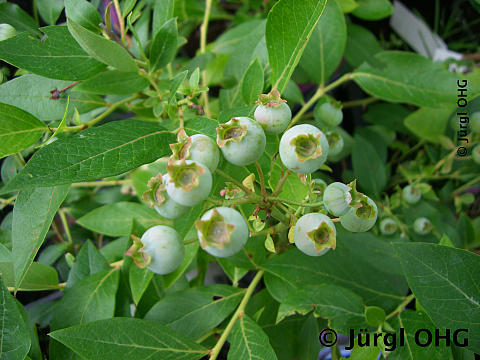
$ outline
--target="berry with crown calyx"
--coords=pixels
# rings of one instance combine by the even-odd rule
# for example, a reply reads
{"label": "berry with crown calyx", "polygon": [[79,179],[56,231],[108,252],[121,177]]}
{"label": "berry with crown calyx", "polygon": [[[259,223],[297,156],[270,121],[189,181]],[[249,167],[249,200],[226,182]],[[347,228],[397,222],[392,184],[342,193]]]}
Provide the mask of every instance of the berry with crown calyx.
{"label": "berry with crown calyx", "polygon": [[261,126],[255,121],[247,117],[236,117],[224,124],[221,124],[217,129],[217,143],[221,150],[226,160],[231,163],[238,166],[245,166],[253,163],[258,160],[265,150],[266,142],[265,134]]}
{"label": "berry with crown calyx", "polygon": [[137,266],[142,268],[146,267],[153,272],[161,275],[168,274],[176,270],[182,262],[185,254],[184,244],[179,234],[172,228],[168,226],[158,225],[148,229],[142,236],[141,239],[134,238],[134,243],[127,252],[127,255],[132,257]]}
{"label": "berry with crown calyx", "polygon": [[340,221],[343,227],[349,231],[354,232],[365,232],[371,229],[374,225],[376,221],[378,215],[378,211],[377,206],[374,201],[367,196],[366,195],[362,195],[359,201],[344,214],[340,217]]}
{"label": "berry with crown calyx", "polygon": [[249,232],[248,227],[242,215],[236,210],[226,207],[217,207],[207,211],[201,218],[194,223],[197,230],[198,237],[201,247],[210,254],[217,257],[227,257],[236,253],[242,249],[248,239]]}
{"label": "berry with crown calyx", "polygon": [[180,160],[176,161],[170,161],[167,166],[167,170],[169,177],[166,187],[168,195],[176,202],[185,206],[195,206],[207,198],[211,192],[212,186],[212,176],[209,169],[204,165],[198,162],[190,160]]}
{"label": "berry with crown calyx", "polygon": [[148,202],[162,217],[169,219],[174,219],[179,217],[185,213],[188,209],[188,207],[180,204],[171,199],[166,190],[166,184],[168,183],[169,177],[168,173],[163,175],[159,173],[157,176],[153,177],[148,181],[147,185],[149,189],[143,193],[142,198],[143,200]]}
{"label": "berry with crown calyx", "polygon": [[190,136],[187,135],[183,128],[178,133],[177,138],[178,142],[170,145],[173,155],[170,157],[174,160],[179,160],[183,159],[196,161],[208,167],[211,172],[214,172],[218,165],[220,157],[220,152],[214,141],[208,136],[201,134],[197,134]]}
{"label": "berry with crown calyx", "polygon": [[336,230],[334,224],[328,216],[320,213],[310,213],[302,216],[296,223],[293,234],[294,241],[298,249],[310,256],[319,256],[324,254],[331,249],[335,249],[336,245]]}
{"label": "berry with crown calyx", "polygon": [[329,145],[325,135],[319,129],[312,125],[306,124],[301,124],[291,128],[284,133],[280,141],[279,151],[282,162],[288,169],[297,173],[308,174],[318,170],[325,162],[327,158],[329,150]]}
{"label": "berry with crown calyx", "polygon": [[267,134],[278,134],[283,132],[288,126],[292,117],[291,108],[286,104],[286,100],[281,99],[280,94],[275,88],[268,94],[260,94],[256,103],[257,106],[254,113],[254,118],[262,127]]}

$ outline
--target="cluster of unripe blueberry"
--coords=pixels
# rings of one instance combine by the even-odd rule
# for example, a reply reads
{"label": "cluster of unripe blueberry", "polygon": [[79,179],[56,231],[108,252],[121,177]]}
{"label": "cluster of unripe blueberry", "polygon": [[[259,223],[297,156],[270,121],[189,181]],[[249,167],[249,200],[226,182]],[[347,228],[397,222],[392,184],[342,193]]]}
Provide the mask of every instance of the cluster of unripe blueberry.
{"label": "cluster of unripe blueberry", "polygon": [[[143,199],[149,202],[162,217],[172,219],[182,216],[189,208],[206,200],[212,190],[212,176],[218,165],[221,152],[226,161],[237,166],[245,166],[255,163],[264,152],[266,144],[266,134],[282,134],[279,147],[280,158],[286,169],[299,174],[310,174],[320,169],[332,150],[327,135],[315,126],[308,124],[297,125],[288,129],[292,116],[290,108],[274,89],[270,94],[261,94],[253,118],[245,117],[236,117],[218,127],[216,143],[209,137],[201,134],[188,136],[182,128],[178,133],[178,142],[170,145],[172,153],[166,168],[166,174],[159,174],[148,182],[149,190],[143,194]],[[234,208],[220,206],[208,210],[194,223],[201,248],[216,257],[228,257],[240,251],[249,238],[249,228],[242,214]],[[347,185],[337,182],[327,185],[323,180],[314,180],[318,200],[322,200],[325,211],[336,217],[347,230],[354,232],[368,231],[375,224],[377,217],[377,207],[373,200],[356,190],[355,181]],[[180,264],[184,256],[184,243],[178,233],[171,227],[160,225],[148,229],[140,239],[135,240],[129,253],[136,261],[139,266],[146,266],[155,273],[166,274],[175,270]],[[334,221],[323,212],[310,212],[300,217],[294,225],[293,240],[299,250],[310,256],[319,256],[336,246],[336,232]],[[327,129],[338,125],[342,120],[341,108],[334,103],[328,101],[316,106],[315,110]],[[340,141],[332,139],[338,149]]]}
{"label": "cluster of unripe blueberry", "polygon": [[[402,190],[402,198],[407,204],[412,205],[417,204],[420,200],[422,198],[422,194],[419,188],[412,184],[405,186]],[[433,230],[433,225],[428,218],[424,217],[420,217],[415,220],[413,224],[413,228],[414,232],[420,235],[425,235],[429,233]],[[386,217],[381,220],[379,225],[380,231],[383,235],[392,235],[396,233],[398,229],[398,225],[396,221],[390,217]]]}

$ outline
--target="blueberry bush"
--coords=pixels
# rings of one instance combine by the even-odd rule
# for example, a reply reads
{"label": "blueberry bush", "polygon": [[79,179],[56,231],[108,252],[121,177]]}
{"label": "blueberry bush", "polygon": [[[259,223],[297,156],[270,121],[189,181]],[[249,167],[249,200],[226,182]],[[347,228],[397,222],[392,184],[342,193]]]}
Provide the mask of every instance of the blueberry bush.
{"label": "blueberry bush", "polygon": [[35,0],[31,2],[0,1],[0,146],[1,168],[0,207],[0,359],[36,359],[171,359],[266,359],[441,359],[470,360],[480,351],[480,203],[478,197],[480,182],[480,78],[477,33],[478,1],[433,2],[424,20],[455,50],[467,54],[460,60],[435,61],[417,53],[387,26],[394,7],[388,0]]}

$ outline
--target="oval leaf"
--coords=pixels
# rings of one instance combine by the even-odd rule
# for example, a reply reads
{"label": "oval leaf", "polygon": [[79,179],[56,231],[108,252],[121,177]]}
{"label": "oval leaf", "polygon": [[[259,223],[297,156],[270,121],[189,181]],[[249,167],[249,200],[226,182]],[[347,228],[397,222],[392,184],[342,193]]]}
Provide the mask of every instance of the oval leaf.
{"label": "oval leaf", "polygon": [[16,153],[35,143],[47,128],[44,123],[43,123],[32,115],[16,107],[6,104],[0,103],[0,158]]}
{"label": "oval leaf", "polygon": [[263,69],[257,57],[250,65],[245,74],[242,80],[242,95],[245,103],[250,104],[254,104],[258,97],[258,95],[262,93],[264,84],[264,78]]}
{"label": "oval leaf", "polygon": [[51,337],[69,347],[82,357],[90,359],[100,358],[104,360],[175,360],[179,359],[186,360],[196,360],[207,354],[207,350],[202,346],[162,325],[138,319],[128,318],[112,318],[56,331],[50,334]]}
{"label": "oval leaf", "polygon": [[96,59],[119,70],[126,71],[137,71],[137,67],[134,60],[127,51],[127,50],[118,44],[92,32],[83,27],[69,18],[67,22],[68,29],[75,39],[86,52]]}
{"label": "oval leaf", "polygon": [[24,191],[20,191],[16,200],[13,212],[12,235],[12,257],[14,265],[15,281],[17,289],[20,286],[39,249],[42,244],[56,212],[70,190],[70,185],[39,188]]}
{"label": "oval leaf", "polygon": [[172,61],[177,49],[177,43],[178,33],[176,19],[171,19],[163,24],[158,31],[152,41],[150,53],[150,66],[152,70],[157,70],[165,66]]}
{"label": "oval leaf", "polygon": [[409,103],[414,105],[435,107],[440,103],[451,103],[452,99],[456,99],[456,88],[457,76],[445,69],[441,63],[435,63],[420,55],[412,53],[399,51],[385,51],[375,55],[375,59],[379,61],[382,65],[378,67],[365,63],[354,72],[353,79],[362,89],[371,95],[387,101]]}
{"label": "oval leaf", "polygon": [[104,94],[127,95],[143,90],[144,88],[148,86],[148,80],[142,77],[136,72],[126,72],[115,70],[111,70],[100,73],[93,77],[92,77],[75,87],[75,91],[80,91],[104,95]]}
{"label": "oval leaf", "polygon": [[327,2],[324,12],[314,30],[302,56],[299,64],[303,71],[307,73],[310,78],[318,84],[323,85],[329,78],[335,70],[342,58],[346,43],[347,33],[344,16],[341,8],[335,0]]}
{"label": "oval leaf", "polygon": [[281,0],[273,6],[268,15],[266,29],[266,40],[270,65],[273,71],[272,76],[272,82],[279,92],[283,91],[302,55],[306,44],[319,20],[325,7],[326,0],[306,0],[302,1],[290,0]]}
{"label": "oval leaf", "polygon": [[480,276],[480,256],[465,250],[440,245],[424,243],[393,243],[394,248],[401,261],[403,269],[409,285],[416,298],[436,326],[440,328],[452,328],[456,329],[465,328],[469,330],[469,341],[468,348],[475,352],[480,352],[480,297],[480,289],[477,284]]}
{"label": "oval leaf", "polygon": [[0,276],[0,298],[2,299],[0,302],[0,336],[1,340],[0,345],[0,358],[7,360],[21,360],[25,358],[29,351],[31,343],[30,335],[16,304],[14,299],[4,284]]}
{"label": "oval leaf", "polygon": [[175,136],[156,124],[135,120],[125,120],[108,123],[102,126],[86,129],[75,135],[54,142],[38,150],[20,173],[7,184],[0,192],[4,192],[37,186],[48,186],[90,180],[120,174],[144,164],[154,161],[170,152],[169,144],[175,142]]}
{"label": "oval leaf", "polygon": [[8,63],[36,74],[55,79],[68,80],[81,80],[86,79],[96,74],[105,68],[105,65],[98,61],[92,56],[88,54],[81,48],[70,34],[65,26],[49,26],[40,29],[44,34],[41,38],[33,36],[27,32],[21,33],[14,37],[0,42],[0,58]]}
{"label": "oval leaf", "polygon": [[130,235],[132,226],[134,220],[143,227],[148,228],[155,225],[165,224],[165,221],[152,209],[142,204],[131,202],[117,202],[117,203],[106,205],[98,208],[88,213],[77,220],[80,225],[90,230],[111,236],[126,236]]}

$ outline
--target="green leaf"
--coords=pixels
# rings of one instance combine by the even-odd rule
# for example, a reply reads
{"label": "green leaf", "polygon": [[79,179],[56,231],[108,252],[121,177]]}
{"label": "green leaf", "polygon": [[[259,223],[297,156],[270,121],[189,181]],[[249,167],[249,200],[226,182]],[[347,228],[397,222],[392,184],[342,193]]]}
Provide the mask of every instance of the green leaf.
{"label": "green leaf", "polygon": [[244,75],[241,86],[242,86],[242,92],[243,100],[248,104],[254,104],[258,97],[258,95],[262,93],[264,85],[264,78],[263,69],[257,57],[250,65]]}
{"label": "green leaf", "polygon": [[168,103],[170,104],[175,97],[176,93],[184,80],[185,80],[188,73],[188,71],[186,70],[178,74],[171,80],[170,89],[169,88],[170,92],[168,99]]}
{"label": "green leaf", "polygon": [[242,23],[228,30],[219,36],[212,46],[211,52],[218,54],[231,54],[235,52],[239,48],[243,47],[247,41],[251,41],[251,34],[256,31],[257,28],[264,29],[260,32],[263,33],[264,32],[265,20],[261,19],[254,19]]}
{"label": "green leaf", "polygon": [[87,240],[82,246],[69,273],[66,287],[68,288],[72,287],[76,283],[86,277],[92,275],[109,268],[107,262],[103,256],[90,240]]}
{"label": "green leaf", "polygon": [[78,24],[91,31],[97,32],[100,30],[99,23],[102,23],[102,19],[96,8],[89,2],[84,0],[65,0],[65,10],[67,18],[73,20]]}
{"label": "green leaf", "polygon": [[4,284],[0,276],[0,290],[1,294],[0,309],[0,336],[1,340],[0,345],[0,358],[7,360],[23,360],[28,353],[31,345],[31,341],[29,332],[18,309],[14,299]]}
{"label": "green leaf", "polygon": [[12,255],[14,266],[16,288],[20,286],[26,274],[46,236],[56,212],[68,193],[70,188],[69,184],[68,185],[58,186],[20,191],[16,200],[13,212],[12,237]]}
{"label": "green leaf", "polygon": [[173,60],[177,49],[178,33],[176,19],[170,19],[160,27],[160,28],[153,38],[150,53],[150,66],[151,70],[157,70],[165,66]]}
{"label": "green leaf", "polygon": [[244,294],[244,290],[225,285],[216,284],[202,287],[196,287],[168,294],[161,300],[146,314],[145,319],[151,321],[158,322],[189,338],[197,339],[221,323],[234,310],[241,300]]}
{"label": "green leaf", "polygon": [[189,80],[189,87],[192,89],[194,89],[198,87],[200,78],[200,69],[197,67],[192,73]]}
{"label": "green leaf", "polygon": [[96,273],[85,278],[79,281],[73,286],[65,290],[64,294],[56,306],[51,325],[53,329],[63,328],[82,323],[92,322],[93,321],[113,317],[115,305],[115,295],[118,287],[119,273],[119,269],[113,268]]}
{"label": "green leaf", "polygon": [[156,34],[159,29],[167,20],[171,19],[174,15],[174,10],[175,0],[165,0],[163,1],[158,1],[154,2],[153,8],[152,27],[152,34]]}
{"label": "green leaf", "polygon": [[[404,328],[405,338],[405,346],[398,346],[393,352],[387,352],[389,360],[405,360],[428,359],[451,359],[451,352],[450,347],[445,347],[445,340],[439,340],[439,346],[435,346],[435,339],[430,346],[424,347],[418,346],[415,341],[415,334],[418,330],[425,329],[431,332],[434,338],[437,328],[431,321],[426,314],[413,311],[408,309],[398,314],[392,321],[392,327],[396,330],[397,340],[400,335],[400,328]],[[426,332],[422,331],[419,335],[419,339],[420,343],[425,344],[428,340]],[[438,329],[440,334],[445,334],[444,329]],[[456,330],[456,327],[450,326],[452,333]],[[461,343],[462,334],[459,335]],[[387,346],[387,349],[392,348]]]}
{"label": "green leaf", "polygon": [[18,289],[18,291],[28,291],[51,290],[58,289],[59,280],[57,271],[52,266],[48,266],[37,262],[33,262],[29,268],[25,276]]}
{"label": "green leaf", "polygon": [[337,241],[337,248],[320,257],[309,257],[295,249],[285,252],[270,259],[262,266],[266,269],[265,280],[267,288],[274,298],[281,302],[290,292],[303,286],[321,284],[329,284],[341,286],[349,289],[362,297],[366,305],[376,305],[390,311],[402,301],[407,289],[406,283],[403,277],[382,272],[365,261],[361,255],[343,245],[343,239],[339,237]]}
{"label": "green leaf", "polygon": [[341,238],[346,247],[347,247],[372,266],[376,268],[380,271],[395,275],[403,275],[403,271],[400,263],[392,246],[392,242],[405,241],[401,237],[388,237],[389,241],[385,241],[385,237],[383,237],[376,235],[371,231],[363,233],[352,233],[346,230],[343,227],[337,226],[337,238]]}
{"label": "green leaf", "polygon": [[403,123],[404,119],[410,114],[410,111],[405,107],[399,104],[381,103],[376,104],[368,105],[367,111],[363,114],[363,118],[365,121],[375,125],[383,126],[390,129],[394,131],[408,134],[409,132]]}
{"label": "green leaf", "polygon": [[298,313],[304,315],[314,310],[315,315],[329,320],[329,323],[332,328],[342,333],[348,333],[350,328],[360,328],[365,325],[364,306],[361,297],[346,288],[334,285],[321,284],[310,286],[302,287],[293,291],[283,299],[278,311],[277,318],[277,323],[281,322],[285,317]]}
{"label": "green leaf", "polygon": [[257,323],[251,319],[248,315],[245,314],[236,321],[229,337],[230,347],[228,355],[228,358],[232,360],[251,360],[255,359],[270,360],[276,360],[277,357],[271,345],[268,337]]}
{"label": "green leaf", "polygon": [[57,89],[62,89],[70,84],[70,82],[57,80],[48,79],[34,74],[26,74],[0,85],[0,97],[3,102],[17,107],[27,112],[43,121],[60,120],[64,114],[68,97],[70,97],[67,117],[72,117],[75,112],[75,108],[81,114],[104,105],[103,99],[95,95],[85,94],[73,91],[66,96],[62,96],[58,99],[51,99],[51,95],[50,91]]}
{"label": "green leaf", "polygon": [[266,40],[270,64],[272,68],[272,83],[281,93],[285,87],[301,57],[307,43],[324,10],[326,2],[325,0],[305,0],[300,2],[293,0],[281,0],[275,4],[269,13],[267,18],[266,33]]}
{"label": "green leaf", "polygon": [[343,12],[345,13],[349,13],[353,11],[354,9],[358,7],[356,0],[337,0],[342,9]]}
{"label": "green leaf", "polygon": [[356,0],[358,6],[353,10],[352,14],[361,19],[373,21],[382,19],[390,16],[393,11],[393,7],[391,3],[387,0]]}
{"label": "green leaf", "polygon": [[[223,39],[227,41],[222,44],[231,43],[226,47],[230,49],[230,45],[235,44],[231,49],[232,53],[227,62],[224,72],[224,77],[237,84],[230,89],[222,89],[220,92],[220,108],[223,110],[246,105],[243,100],[241,82],[247,69],[255,58],[259,59],[260,64],[264,67],[268,61],[268,57],[265,40],[265,21],[253,20],[240,25],[242,32],[239,39]],[[230,31],[235,32],[236,27]],[[249,36],[245,37],[246,33]],[[227,32],[225,38],[229,32]]]}
{"label": "green leaf", "polygon": [[311,314],[306,320],[302,327],[298,337],[299,338],[298,355],[298,359],[309,360],[318,360],[319,354],[321,349],[321,345],[319,341],[319,335],[321,328],[319,328],[319,321]]}
{"label": "green leaf", "polygon": [[67,22],[68,29],[80,46],[89,54],[96,59],[121,71],[137,71],[137,67],[134,60],[126,50],[118,44],[92,32],[83,27],[69,18]]}
{"label": "green leaf", "polygon": [[50,78],[65,80],[81,80],[89,78],[102,70],[105,66],[84,51],[74,40],[65,26],[48,26],[40,29],[44,34],[42,39],[33,36],[27,32],[21,33],[14,37],[0,42],[0,58],[8,63],[17,67],[25,69],[33,73]]}
{"label": "green leaf", "polygon": [[[20,286],[16,291],[28,291],[51,290],[55,290],[59,289],[59,281],[57,271],[52,267],[34,261],[29,268]],[[8,288],[15,288],[15,280],[13,263],[11,258],[11,254],[9,251],[9,259],[2,258],[0,253],[0,273],[2,274],[4,283]]]}
{"label": "green leaf", "polygon": [[140,268],[133,264],[129,267],[129,282],[133,300],[136,306],[146,290],[152,279],[154,274],[153,272],[146,268]]}
{"label": "green leaf", "polygon": [[355,68],[363,64],[361,63],[367,62],[373,66],[379,66],[379,61],[373,56],[383,51],[383,49],[373,33],[361,26],[350,23],[347,26],[347,41],[344,55],[347,62]]}
{"label": "green leaf", "polygon": [[43,249],[40,253],[37,260],[40,263],[46,265],[53,265],[72,245],[64,241],[59,243],[53,244]]}
{"label": "green leaf", "polygon": [[28,147],[37,141],[47,128],[42,122],[30,114],[18,108],[4,103],[0,103],[0,158],[16,153]]}
{"label": "green leaf", "polygon": [[336,0],[327,1],[324,12],[313,31],[302,56],[299,65],[306,74],[314,81],[318,84],[322,85],[326,83],[341,61],[346,44],[347,34],[347,29],[345,23],[345,19],[341,8],[338,4]]}
{"label": "green leaf", "polygon": [[196,134],[201,134],[209,136],[212,140],[216,141],[217,134],[216,129],[219,125],[217,120],[204,117],[196,117],[186,121],[184,129],[189,136]]}
{"label": "green leaf", "polygon": [[459,235],[464,246],[468,244],[470,244],[475,241],[475,230],[473,226],[473,224],[471,220],[465,213],[461,213],[458,219],[458,221],[457,226]]}
{"label": "green leaf", "polygon": [[380,157],[372,144],[361,136],[355,134],[352,156],[354,176],[358,181],[359,188],[365,191],[367,195],[379,199],[381,193],[387,182],[387,175],[384,161]]}
{"label": "green leaf", "polygon": [[413,112],[404,119],[405,126],[419,138],[434,143],[441,144],[441,136],[445,133],[451,114],[456,110],[456,106],[437,106],[433,107],[423,107]]}
{"label": "green leaf", "polygon": [[25,31],[39,35],[38,26],[34,19],[31,17],[23,10],[18,5],[8,2],[0,2],[0,23],[5,23],[9,24],[15,28],[17,32],[21,32]]}
{"label": "green leaf", "polygon": [[31,359],[40,360],[42,359],[42,355],[38,339],[37,327],[35,322],[33,322],[31,318],[21,302],[16,299],[16,304],[22,318],[28,330],[30,336],[31,342],[30,350],[26,359]]}
{"label": "green leaf", "polygon": [[[371,95],[392,102],[403,102],[419,106],[436,107],[440,103],[451,103],[456,97],[456,87],[451,84],[456,84],[457,76],[445,69],[441,63],[435,63],[421,55],[407,52],[395,51],[386,51],[374,55],[375,59],[382,63],[382,67],[374,67],[366,62],[353,73],[353,80],[365,91]],[[432,79],[436,80],[432,85]]]}
{"label": "green leaf", "polygon": [[207,350],[202,346],[162,325],[138,319],[124,318],[112,318],[52,332],[50,336],[66,345],[84,358],[100,358],[104,360],[190,360],[196,360],[207,354]]}
{"label": "green leaf", "polygon": [[433,244],[421,243],[395,243],[393,245],[399,257],[409,285],[416,298],[437,327],[455,329],[465,328],[469,330],[469,343],[468,348],[475,352],[480,352],[480,338],[474,334],[480,334],[480,290],[476,283],[480,275],[480,259],[479,255],[460,249]]}
{"label": "green leaf", "polygon": [[64,3],[62,1],[54,0],[38,0],[36,4],[37,5],[38,11],[41,17],[46,23],[50,25],[54,25],[58,19],[64,7]]}
{"label": "green leaf", "polygon": [[58,140],[38,150],[28,162],[23,170],[0,191],[5,193],[15,190],[37,186],[47,186],[91,180],[120,174],[146,163],[152,162],[170,152],[169,144],[175,142],[175,136],[161,128],[158,124],[134,120],[122,120],[108,123],[104,125],[88,129],[69,137]]}
{"label": "green leaf", "polygon": [[154,210],[143,204],[131,202],[115,202],[117,203],[107,205],[97,208],[78,219],[77,223],[90,230],[103,234],[111,236],[127,236],[131,234],[132,225],[134,220],[143,227],[148,228],[157,225],[167,223]]}
{"label": "green leaf", "polygon": [[110,70],[98,74],[81,83],[75,87],[75,91],[80,91],[104,95],[104,94],[127,95],[144,90],[148,85],[148,80],[142,77],[136,72],[126,72],[115,70]]}

